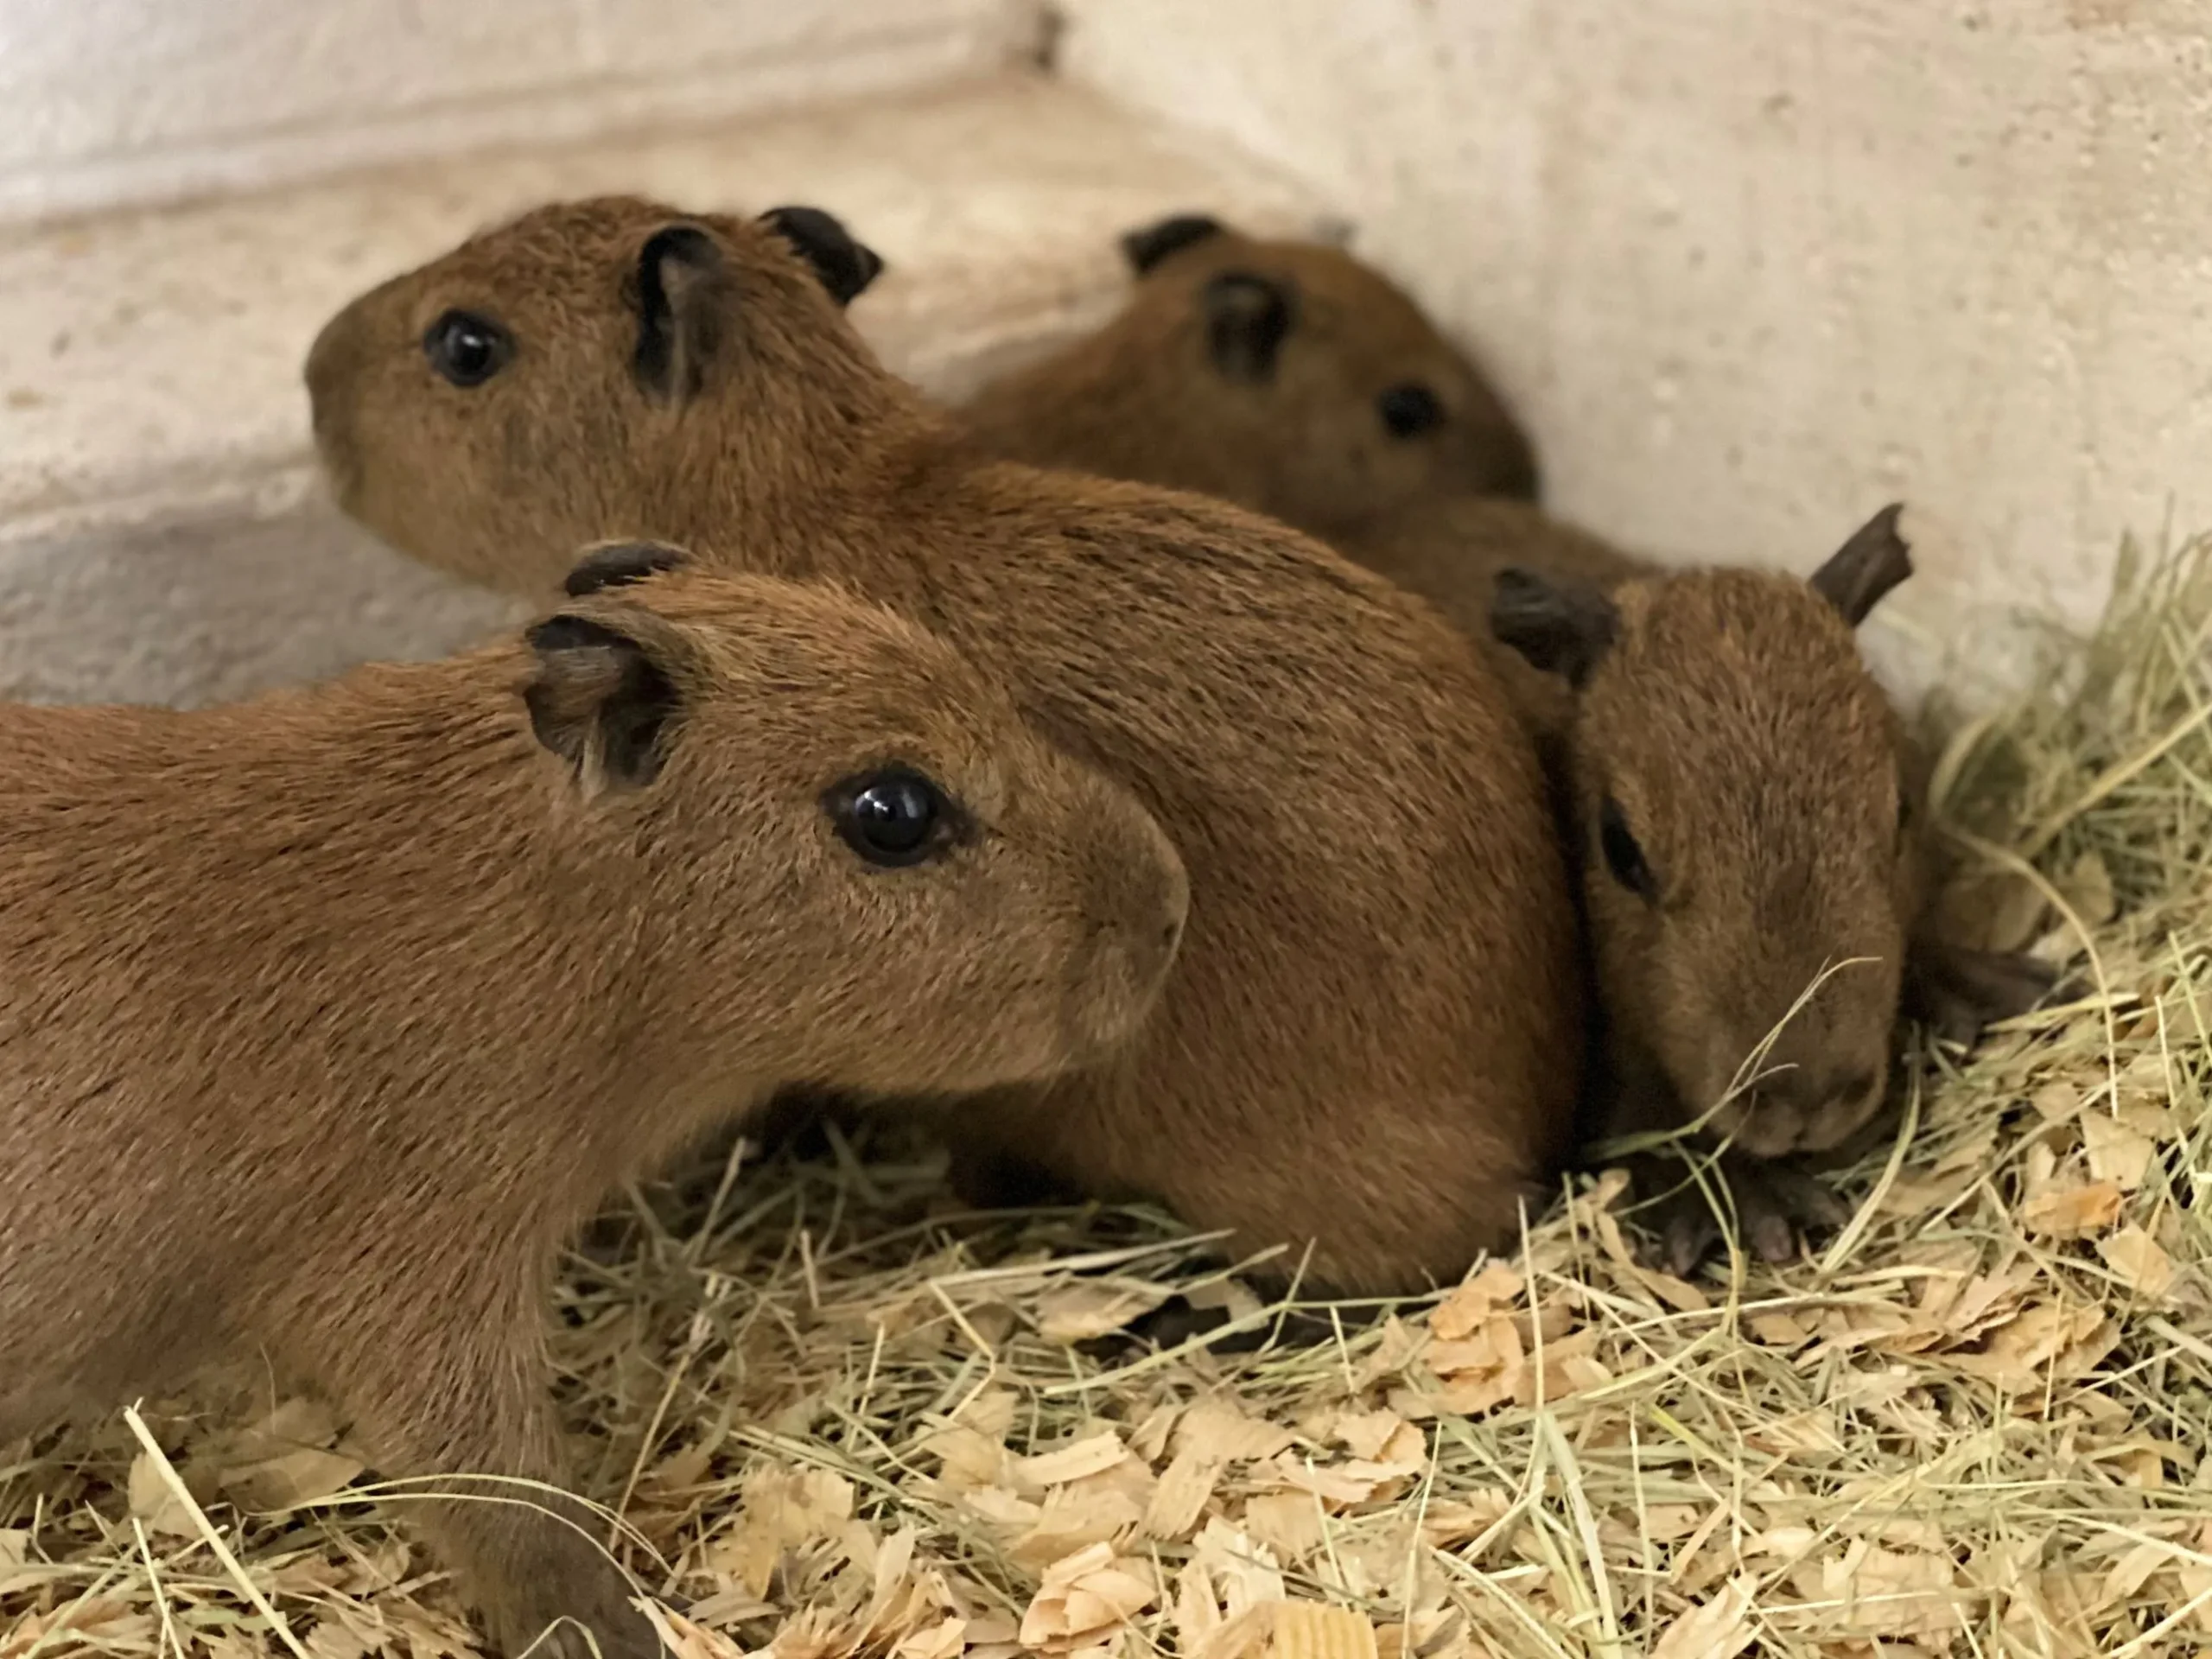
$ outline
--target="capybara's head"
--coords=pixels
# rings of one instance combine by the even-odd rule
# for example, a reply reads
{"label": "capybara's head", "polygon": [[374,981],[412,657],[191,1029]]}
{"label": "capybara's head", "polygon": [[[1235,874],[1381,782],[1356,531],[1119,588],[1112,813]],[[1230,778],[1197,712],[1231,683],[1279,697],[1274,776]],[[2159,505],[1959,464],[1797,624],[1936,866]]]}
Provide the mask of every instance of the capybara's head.
{"label": "capybara's head", "polygon": [[1909,929],[1920,899],[1921,837],[1898,716],[1856,651],[1855,626],[1912,568],[1891,507],[1865,526],[1808,582],[1751,569],[1689,570],[1630,582],[1611,592],[1510,569],[1497,579],[1493,632],[1540,668],[1564,676],[1576,690],[1569,765],[1593,954],[1609,1017],[1655,1060],[1694,1113],[1729,1098],[1714,1125],[1761,1156],[1838,1146],[1874,1115],[1885,1095]]}
{"label": "capybara's head", "polygon": [[1328,539],[1417,499],[1471,493],[1534,498],[1537,469],[1529,442],[1481,372],[1382,273],[1329,243],[1250,238],[1204,215],[1183,214],[1126,234],[1122,247],[1138,279],[1128,306],[1098,334],[980,393],[966,411],[987,445],[1018,458],[1200,491],[1256,509]]}
{"label": "capybara's head", "polygon": [[810,207],[776,208],[755,219],[690,213],[639,198],[600,198],[549,205],[486,232],[353,300],[323,327],[305,365],[316,446],[340,505],[400,550],[486,585],[531,594],[552,591],[576,544],[604,535],[677,535],[683,511],[711,512],[723,486],[790,486],[813,467],[833,470],[896,388],[842,315],[881,267],[831,216]]}
{"label": "capybara's head", "polygon": [[1126,791],[1051,747],[1027,727],[1005,690],[931,632],[830,588],[689,570],[677,549],[638,542],[594,549],[568,577],[569,600],[528,629],[531,674],[522,694],[555,787],[607,826],[588,843],[635,866],[644,889],[642,937],[608,938],[609,954],[638,950],[664,981],[645,1000],[674,1023],[678,1059],[696,1057],[702,1078],[726,1065],[858,1091],[956,1092],[1039,1077],[1103,1058],[1131,1037],[1148,1014],[1178,950],[1188,888],[1179,856],[1148,812]]}

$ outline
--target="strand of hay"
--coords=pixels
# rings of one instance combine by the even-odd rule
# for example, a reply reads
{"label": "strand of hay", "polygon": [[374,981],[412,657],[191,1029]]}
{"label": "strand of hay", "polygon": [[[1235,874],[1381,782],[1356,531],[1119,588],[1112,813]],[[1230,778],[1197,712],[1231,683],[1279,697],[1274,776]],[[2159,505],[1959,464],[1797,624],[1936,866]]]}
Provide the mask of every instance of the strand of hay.
{"label": "strand of hay", "polygon": [[[1120,1209],[962,1217],[944,1207],[937,1161],[881,1132],[820,1160],[725,1159],[637,1199],[577,1257],[563,1288],[556,1349],[587,1491],[623,1507],[618,1553],[655,1598],[664,1641],[685,1659],[1182,1653],[1196,1659],[1529,1659],[1586,1656],[2168,1655],[2212,1646],[2212,1240],[2201,1197],[2212,1173],[2205,1103],[2212,968],[2212,543],[2132,565],[2107,626],[2031,704],[1963,732],[1938,769],[1945,814],[1966,854],[1957,914],[1984,944],[2034,947],[2090,977],[2095,993],[1998,1032],[1972,1054],[1922,1053],[1905,1125],[1843,1181],[1854,1220],[1815,1260],[1774,1270],[1736,1253],[1726,1277],[1687,1283],[1640,1266],[1622,1232],[1618,1179],[1581,1184],[1534,1226],[1515,1260],[1486,1263],[1445,1296],[1388,1308],[1305,1302],[1330,1338],[1227,1355],[1216,1332],[1158,1352],[1116,1334],[1178,1294],[1264,1333],[1284,1318],[1159,1216]],[[146,1412],[159,1460],[118,1423],[93,1427],[0,1470],[0,1659],[75,1653],[291,1659],[201,1530],[196,1510],[314,1659],[441,1659],[472,1643],[449,1586],[378,1510],[343,1424],[251,1372]]]}

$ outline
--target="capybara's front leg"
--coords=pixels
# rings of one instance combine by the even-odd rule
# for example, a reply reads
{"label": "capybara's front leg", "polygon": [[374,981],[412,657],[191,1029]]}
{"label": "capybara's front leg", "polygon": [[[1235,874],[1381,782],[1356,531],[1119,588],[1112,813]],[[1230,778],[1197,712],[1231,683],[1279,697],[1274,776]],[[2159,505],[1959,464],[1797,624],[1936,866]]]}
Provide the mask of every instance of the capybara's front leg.
{"label": "capybara's front leg", "polygon": [[660,1650],[653,1628],[632,1605],[630,1581],[601,1547],[607,1524],[568,1492],[543,1340],[543,1295],[512,1294],[487,1306],[481,1295],[456,1298],[450,1283],[401,1298],[409,1313],[403,1327],[351,1332],[344,1347],[307,1357],[330,1389],[352,1413],[389,1478],[440,1478],[406,1509],[480,1610],[491,1638],[506,1658],[590,1659],[594,1639],[603,1659],[650,1659]]}

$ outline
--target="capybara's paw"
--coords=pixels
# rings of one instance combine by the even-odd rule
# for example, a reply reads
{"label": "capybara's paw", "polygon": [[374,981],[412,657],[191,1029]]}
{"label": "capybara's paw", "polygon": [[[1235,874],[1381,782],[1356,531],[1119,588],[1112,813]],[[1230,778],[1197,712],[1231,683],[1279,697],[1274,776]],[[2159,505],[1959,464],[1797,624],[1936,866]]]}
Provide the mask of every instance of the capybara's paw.
{"label": "capybara's paw", "polygon": [[1652,1235],[1656,1254],[1647,1250],[1647,1260],[1687,1279],[1704,1263],[1724,1238],[1732,1210],[1734,1231],[1745,1249],[1762,1262],[1778,1264],[1797,1258],[1802,1239],[1843,1226],[1851,1212],[1817,1178],[1787,1160],[1757,1159],[1732,1149],[1704,1164],[1703,1173],[1715,1189],[1708,1195],[1681,1156],[1646,1155],[1631,1162],[1637,1190],[1650,1196],[1637,1210],[1637,1217]]}
{"label": "capybara's paw", "polygon": [[1906,976],[1906,1011],[1943,1040],[1965,1045],[1973,1043],[1987,1024],[2027,1013],[2059,986],[2059,976],[2050,965],[2026,953],[1987,951],[1923,939],[1915,943]]}
{"label": "capybara's paw", "polygon": [[593,1550],[587,1559],[580,1549],[561,1571],[528,1574],[529,1581],[507,1586],[503,1594],[487,1599],[483,1611],[487,1630],[504,1659],[658,1659],[663,1646],[652,1624],[633,1606],[633,1588],[613,1563]]}
{"label": "capybara's paw", "polygon": [[1082,1202],[1083,1195],[1076,1186],[1038,1164],[997,1147],[954,1137],[948,1147],[947,1184],[955,1198],[963,1205],[976,1210],[1054,1208]]}

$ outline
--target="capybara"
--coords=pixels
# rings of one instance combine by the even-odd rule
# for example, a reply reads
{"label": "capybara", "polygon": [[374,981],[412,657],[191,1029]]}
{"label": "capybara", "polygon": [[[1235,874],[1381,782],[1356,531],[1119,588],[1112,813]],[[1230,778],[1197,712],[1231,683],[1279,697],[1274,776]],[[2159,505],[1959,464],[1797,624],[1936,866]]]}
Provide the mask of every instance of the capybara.
{"label": "capybara", "polygon": [[669,572],[670,549],[608,547],[576,568],[568,599],[517,639],[443,664],[370,666],[327,685],[195,712],[124,707],[11,708],[0,741],[10,781],[0,801],[0,1443],[71,1413],[108,1409],[226,1352],[265,1357],[326,1389],[358,1421],[389,1477],[474,1477],[423,1515],[510,1656],[556,1623],[556,1651],[642,1656],[658,1647],[582,1509],[521,1482],[560,1484],[563,1472],[543,1329],[556,1251],[600,1198],[716,1122],[796,1083],[874,1094],[963,1092],[1046,1077],[1116,1052],[1140,1029],[1173,961],[1188,902],[1185,872],[1159,826],[1128,793],[1039,741],[997,683],[912,623],[829,590],[754,576]]}
{"label": "capybara", "polygon": [[1394,283],[1343,249],[1325,243],[1250,238],[1203,214],[1183,214],[1126,234],[1122,245],[1138,279],[1127,306],[1103,328],[985,386],[961,410],[980,443],[1003,457],[1197,491],[1256,509],[1340,546],[1373,519],[1411,503],[1462,494],[1535,499],[1540,480],[1533,445],[1491,383]]}
{"label": "capybara", "polygon": [[1126,1064],[957,1103],[957,1134],[1096,1192],[1149,1194],[1245,1247],[1287,1243],[1313,1281],[1351,1290],[1404,1288],[1457,1276],[1478,1251],[1508,1243],[1571,1139],[1586,1036],[1573,901],[1540,766],[1485,652],[1403,592],[1281,524],[1201,497],[998,461],[874,359],[842,310],[871,264],[830,214],[785,207],[750,219],[618,198],[557,204],[531,213],[359,297],[325,327],[307,365],[318,444],[340,504],[398,549],[449,571],[526,594],[558,579],[557,547],[605,536],[660,536],[721,565],[842,582],[922,621],[1007,678],[1039,731],[1130,787],[1160,822],[1190,872],[1192,920],[1167,990]]}

